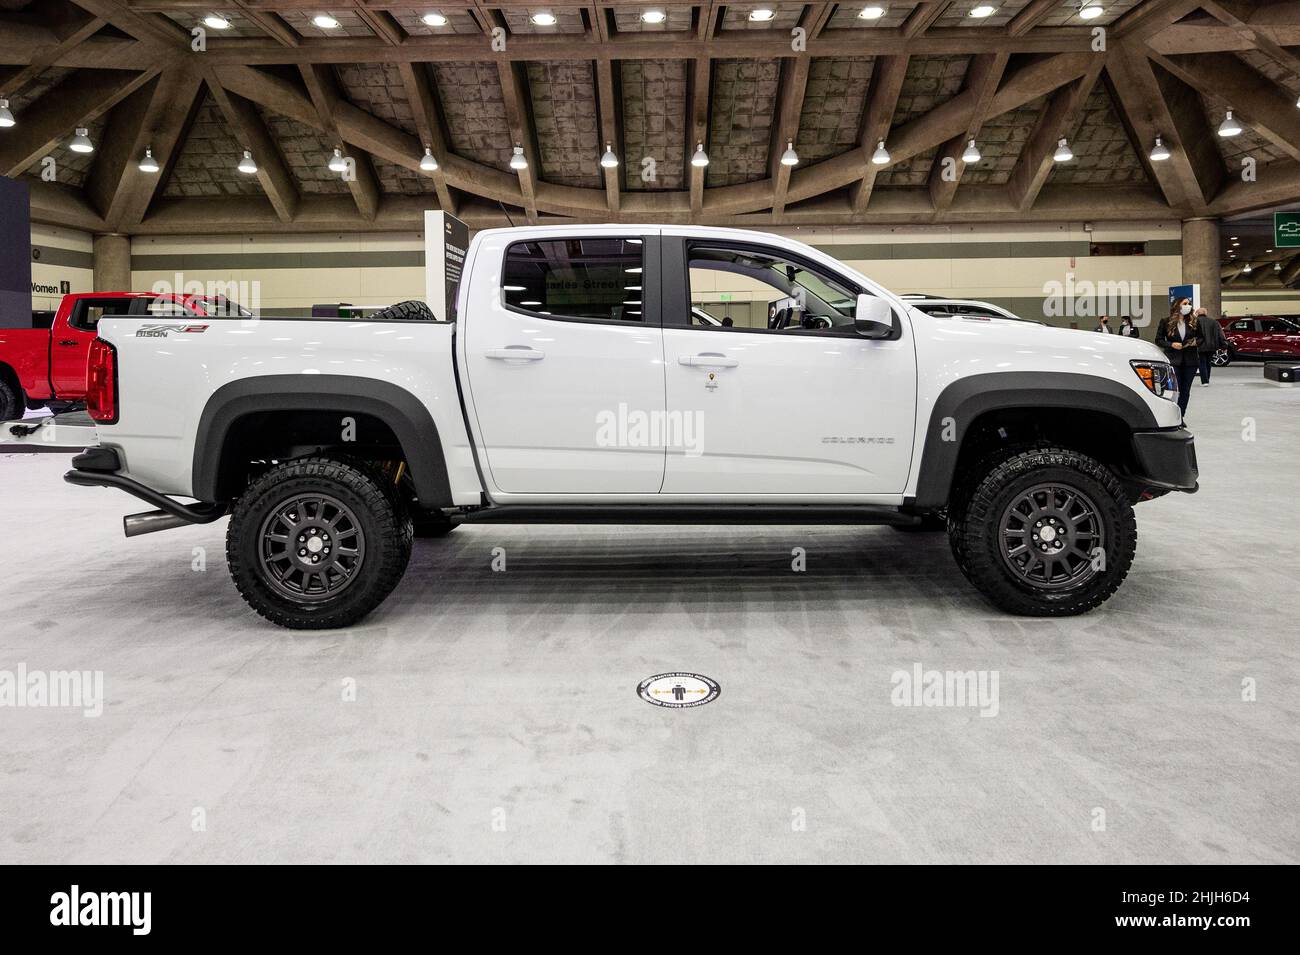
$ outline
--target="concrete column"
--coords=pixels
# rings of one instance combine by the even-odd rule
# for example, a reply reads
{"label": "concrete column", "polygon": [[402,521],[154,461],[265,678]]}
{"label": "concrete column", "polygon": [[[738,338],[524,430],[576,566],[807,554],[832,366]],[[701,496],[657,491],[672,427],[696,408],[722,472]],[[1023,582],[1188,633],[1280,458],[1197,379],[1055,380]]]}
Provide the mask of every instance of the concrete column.
{"label": "concrete column", "polygon": [[96,235],[93,239],[93,291],[98,292],[131,291],[132,278],[130,260],[130,238],[124,235],[114,234]]}
{"label": "concrete column", "polygon": [[1214,319],[1222,316],[1221,275],[1221,240],[1219,219],[1199,218],[1182,221],[1182,280],[1184,284],[1200,284],[1200,303]]}

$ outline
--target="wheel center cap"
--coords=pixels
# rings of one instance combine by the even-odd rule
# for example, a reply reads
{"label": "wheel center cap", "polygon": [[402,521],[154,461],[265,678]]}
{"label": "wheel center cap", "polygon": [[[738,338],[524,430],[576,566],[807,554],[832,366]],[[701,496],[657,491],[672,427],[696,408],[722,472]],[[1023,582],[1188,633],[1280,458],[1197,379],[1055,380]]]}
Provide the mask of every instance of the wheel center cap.
{"label": "wheel center cap", "polygon": [[309,552],[313,554],[319,553],[324,548],[324,543],[320,537],[310,537],[306,543],[306,547]]}
{"label": "wheel center cap", "polygon": [[1043,541],[1050,543],[1056,539],[1058,533],[1056,529],[1050,525],[1045,525],[1040,532],[1040,536]]}

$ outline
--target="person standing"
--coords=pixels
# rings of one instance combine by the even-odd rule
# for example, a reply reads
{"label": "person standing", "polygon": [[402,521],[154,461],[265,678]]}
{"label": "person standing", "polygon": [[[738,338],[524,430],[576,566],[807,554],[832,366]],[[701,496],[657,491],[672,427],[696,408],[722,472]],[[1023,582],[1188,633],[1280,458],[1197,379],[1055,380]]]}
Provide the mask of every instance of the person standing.
{"label": "person standing", "polygon": [[1095,332],[1107,334],[1113,334],[1109,324],[1109,317],[1106,315],[1102,315],[1098,326],[1094,330]]}
{"label": "person standing", "polygon": [[1167,320],[1159,325],[1154,343],[1164,350],[1174,370],[1179,390],[1178,405],[1185,418],[1190,393],[1190,386],[1199,367],[1199,353],[1197,349],[1200,341],[1196,317],[1192,312],[1192,307],[1189,298],[1182,298],[1175,304]]}
{"label": "person standing", "polygon": [[1196,310],[1195,316],[1202,340],[1198,346],[1199,372],[1202,386],[1209,386],[1212,367],[1212,358],[1216,351],[1227,347],[1227,340],[1220,324],[1209,317],[1206,308]]}
{"label": "person standing", "polygon": [[1123,336],[1136,338],[1140,336],[1139,330],[1133,323],[1131,316],[1126,315],[1121,318],[1121,322],[1119,332]]}

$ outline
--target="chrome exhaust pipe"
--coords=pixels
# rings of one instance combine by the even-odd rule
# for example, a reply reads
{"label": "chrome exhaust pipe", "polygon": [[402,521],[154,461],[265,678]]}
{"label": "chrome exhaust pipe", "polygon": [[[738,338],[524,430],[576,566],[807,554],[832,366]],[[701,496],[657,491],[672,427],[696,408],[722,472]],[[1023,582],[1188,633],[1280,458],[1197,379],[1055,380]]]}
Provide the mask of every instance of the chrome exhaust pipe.
{"label": "chrome exhaust pipe", "polygon": [[195,522],[161,510],[155,510],[147,512],[123,516],[124,533],[128,538],[170,529],[191,525]]}

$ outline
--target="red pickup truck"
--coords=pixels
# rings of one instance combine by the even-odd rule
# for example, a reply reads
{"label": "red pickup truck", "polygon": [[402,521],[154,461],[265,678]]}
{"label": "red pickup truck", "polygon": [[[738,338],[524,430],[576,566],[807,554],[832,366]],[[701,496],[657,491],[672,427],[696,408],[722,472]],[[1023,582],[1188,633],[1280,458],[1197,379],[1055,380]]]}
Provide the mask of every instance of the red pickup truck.
{"label": "red pickup truck", "polygon": [[33,312],[31,328],[0,328],[0,421],[21,418],[26,409],[48,407],[57,411],[76,406],[85,400],[87,385],[87,363],[90,342],[96,337],[97,323],[102,316],[182,316],[211,317],[250,316],[247,312],[222,297],[131,292],[77,293],[65,296],[56,311]]}

